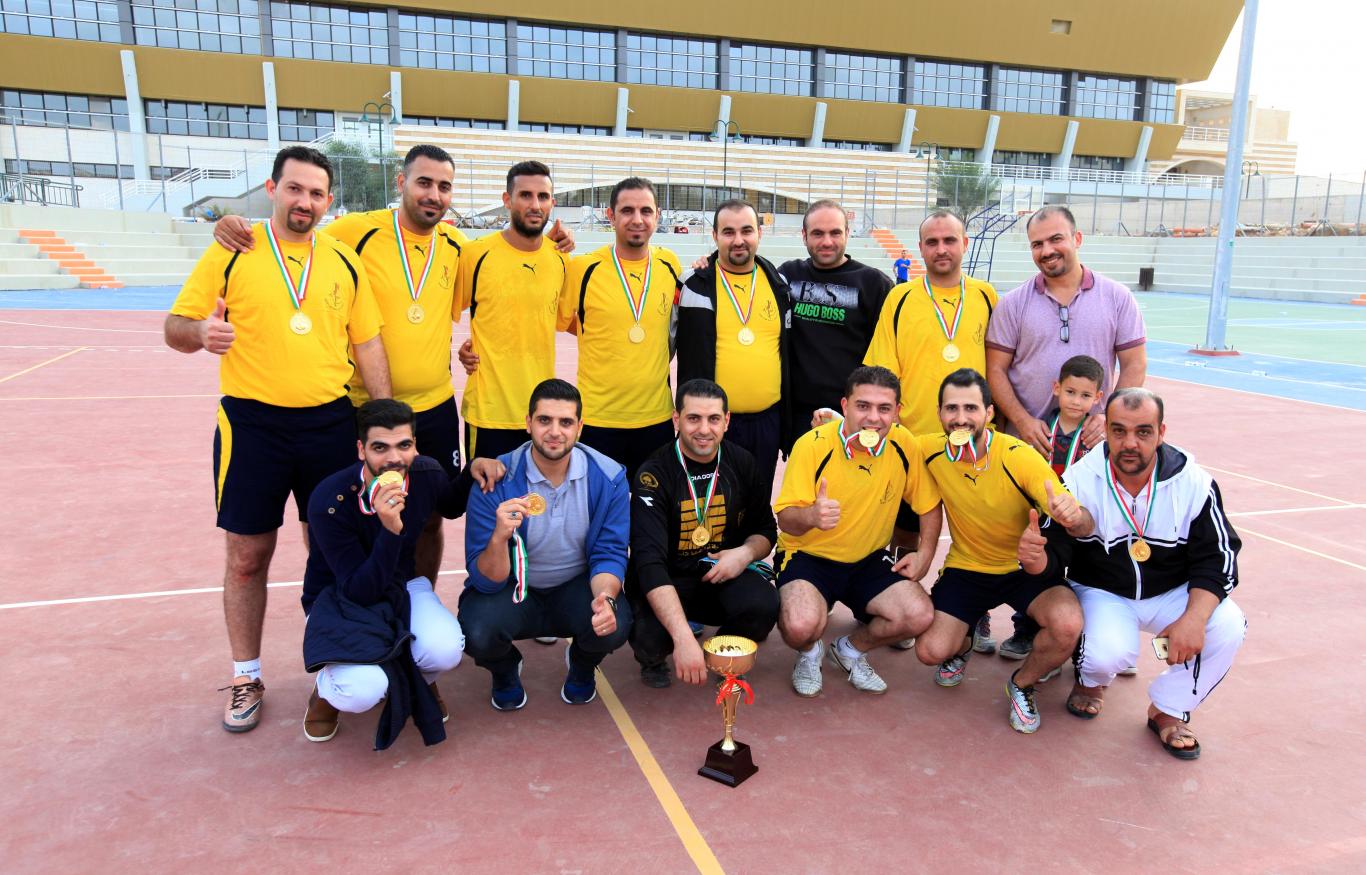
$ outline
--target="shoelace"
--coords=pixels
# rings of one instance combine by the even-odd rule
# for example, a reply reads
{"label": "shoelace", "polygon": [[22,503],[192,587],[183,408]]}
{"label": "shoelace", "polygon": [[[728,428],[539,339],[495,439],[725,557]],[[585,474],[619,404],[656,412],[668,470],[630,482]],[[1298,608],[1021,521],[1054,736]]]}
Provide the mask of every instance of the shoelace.
{"label": "shoelace", "polygon": [[234,711],[243,706],[251,694],[260,690],[262,685],[258,679],[250,682],[242,684],[234,684],[218,689],[221,691],[232,690],[231,707]]}
{"label": "shoelace", "polygon": [[1017,688],[1024,699],[1028,713],[1034,717],[1038,714],[1035,702],[1035,691],[1034,687],[1022,688],[1017,686]]}

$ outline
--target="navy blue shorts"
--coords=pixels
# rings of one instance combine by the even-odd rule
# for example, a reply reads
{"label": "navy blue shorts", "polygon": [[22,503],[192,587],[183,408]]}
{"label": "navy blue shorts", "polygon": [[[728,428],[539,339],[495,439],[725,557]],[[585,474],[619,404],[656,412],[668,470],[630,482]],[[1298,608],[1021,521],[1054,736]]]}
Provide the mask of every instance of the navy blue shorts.
{"label": "navy blue shorts", "polygon": [[781,427],[780,405],[776,404],[765,411],[754,413],[732,413],[730,423],[725,438],[749,451],[754,456],[761,492],[765,495],[771,495],[782,438]]}
{"label": "navy blue shorts", "polygon": [[252,400],[225,396],[221,399],[213,445],[213,465],[218,527],[235,534],[252,535],[275,531],[282,526],[287,497],[293,494],[300,521],[306,521],[308,499],[320,480],[357,461],[357,441],[354,409],[345,396],[321,406],[302,408],[279,407]]}
{"label": "navy blue shorts", "polygon": [[779,588],[794,580],[806,580],[817,588],[829,606],[838,600],[847,606],[858,621],[865,624],[871,622],[872,616],[867,610],[868,604],[889,587],[907,578],[891,570],[895,559],[885,550],[878,550],[858,562],[844,563],[807,554],[799,551],[784,559],[777,580]]}
{"label": "navy blue shorts", "polygon": [[461,470],[460,420],[456,403],[453,397],[435,407],[416,413],[416,439],[419,452],[439,462],[449,478],[455,478]]}
{"label": "navy blue shorts", "polygon": [[479,458],[495,459],[521,446],[529,440],[530,436],[526,429],[506,429],[488,428],[475,426],[466,421],[465,426],[465,445],[467,462]]}
{"label": "navy blue shorts", "polygon": [[931,600],[936,611],[948,614],[973,627],[983,615],[1001,604],[1008,604],[1018,612],[1024,613],[1036,598],[1049,588],[1063,584],[1057,576],[1030,575],[1022,569],[1002,574],[992,574],[956,568],[943,568],[931,592]]}
{"label": "navy blue shorts", "polygon": [[671,419],[657,424],[635,428],[619,428],[584,425],[581,432],[579,442],[600,452],[626,467],[628,485],[634,483],[635,474],[646,459],[661,447],[672,442],[676,438]]}

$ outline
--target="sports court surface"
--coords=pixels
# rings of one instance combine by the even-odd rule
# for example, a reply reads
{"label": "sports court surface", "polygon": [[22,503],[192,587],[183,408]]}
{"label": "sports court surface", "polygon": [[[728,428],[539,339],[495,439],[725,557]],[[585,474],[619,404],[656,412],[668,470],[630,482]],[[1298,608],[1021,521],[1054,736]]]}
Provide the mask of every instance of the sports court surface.
{"label": "sports court surface", "polygon": [[[0,513],[4,536],[0,620],[8,701],[0,760],[0,867],[4,872],[299,870],[450,872],[928,872],[999,871],[1358,872],[1366,870],[1366,701],[1356,682],[1366,667],[1360,632],[1366,597],[1366,461],[1354,450],[1366,424],[1366,307],[1234,301],[1228,337],[1243,357],[1198,360],[1184,351],[1204,336],[1204,302],[1191,296],[1140,295],[1150,332],[1150,385],[1167,398],[1169,437],[1213,470],[1244,543],[1237,599],[1249,617],[1248,639],[1232,672],[1195,718],[1204,756],[1193,764],[1169,758],[1144,726],[1145,684],[1161,669],[1145,643],[1137,678],[1117,678],[1101,719],[1085,722],[1065,714],[1066,675],[1040,690],[1044,728],[1033,738],[1012,733],[1006,722],[1004,682],[1015,663],[975,655],[962,687],[940,690],[911,654],[885,650],[871,658],[892,689],[880,698],[856,692],[827,665],[822,696],[804,701],[790,691],[791,654],[773,634],[750,676],[758,701],[740,709],[736,737],[751,744],[760,772],[736,790],[697,777],[707,746],[721,737],[720,712],[706,688],[645,689],[626,648],[604,662],[598,702],[571,708],[558,700],[563,648],[524,644],[529,705],[520,713],[495,713],[488,705],[488,674],[467,662],[440,682],[453,714],[448,742],[426,749],[411,726],[390,751],[371,751],[375,714],[345,718],[332,743],[307,743],[299,726],[311,679],[302,669],[299,590],[304,554],[296,528],[286,528],[273,568],[264,653],[266,716],[257,731],[233,737],[218,728],[229,664],[220,603],[222,537],[214,528],[209,457],[216,400],[216,359],[166,350],[159,327],[173,289],[0,295],[0,445],[11,486]],[[462,524],[447,523],[448,555],[438,591],[452,602],[462,584]],[[561,338],[560,375],[573,377],[572,340]],[[1008,633],[1008,608],[993,614],[998,638]],[[842,606],[831,625],[837,635],[853,622]]]}

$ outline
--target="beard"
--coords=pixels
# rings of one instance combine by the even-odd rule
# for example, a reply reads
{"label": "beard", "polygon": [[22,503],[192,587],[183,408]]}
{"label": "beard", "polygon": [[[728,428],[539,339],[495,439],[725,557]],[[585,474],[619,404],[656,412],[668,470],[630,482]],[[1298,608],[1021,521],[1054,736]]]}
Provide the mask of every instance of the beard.
{"label": "beard", "polygon": [[[444,212],[439,205],[424,205],[416,201],[409,201],[405,199],[402,206],[405,215],[412,224],[428,232],[441,222]],[[434,219],[427,218],[426,211],[430,209],[438,214]]]}
{"label": "beard", "polygon": [[538,237],[542,235],[545,229],[545,219],[542,218],[539,225],[535,226],[529,225],[520,213],[510,213],[510,223],[515,231],[522,236],[530,238]]}

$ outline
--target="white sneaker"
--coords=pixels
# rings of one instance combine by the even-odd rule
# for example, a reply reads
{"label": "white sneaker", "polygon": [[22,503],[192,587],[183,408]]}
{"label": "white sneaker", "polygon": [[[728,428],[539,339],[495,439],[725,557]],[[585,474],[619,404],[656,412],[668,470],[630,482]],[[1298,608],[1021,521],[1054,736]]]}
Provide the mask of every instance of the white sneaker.
{"label": "white sneaker", "polygon": [[847,660],[840,651],[838,643],[828,648],[832,660],[838,667],[847,672],[850,683],[857,689],[875,694],[886,693],[887,685],[873,669],[867,660],[866,654],[861,653],[854,661]]}
{"label": "white sneaker", "polygon": [[533,638],[536,643],[549,646],[556,644],[559,640],[559,638],[555,636],[541,636]]}
{"label": "white sneaker", "polygon": [[1012,676],[1008,679],[1006,689],[1010,703],[1009,722],[1014,730],[1026,734],[1037,732],[1041,724],[1041,719],[1035,703],[1035,691],[1033,687],[1022,688],[1016,685]]}
{"label": "white sneaker", "polygon": [[901,651],[908,651],[914,649],[916,640],[915,636],[894,642],[888,646]]}
{"label": "white sneaker", "polygon": [[1058,666],[1043,674],[1036,683],[1036,685],[1045,683],[1050,680],[1060,675],[1062,670],[1062,666]]}
{"label": "white sneaker", "polygon": [[1137,675],[1137,666],[1129,666],[1117,673],[1120,676],[1132,677]]}
{"label": "white sneaker", "polygon": [[799,696],[811,698],[818,695],[821,691],[823,684],[821,669],[821,658],[824,646],[823,642],[817,642],[815,655],[811,656],[805,653],[798,653],[792,676],[792,682],[794,690]]}

